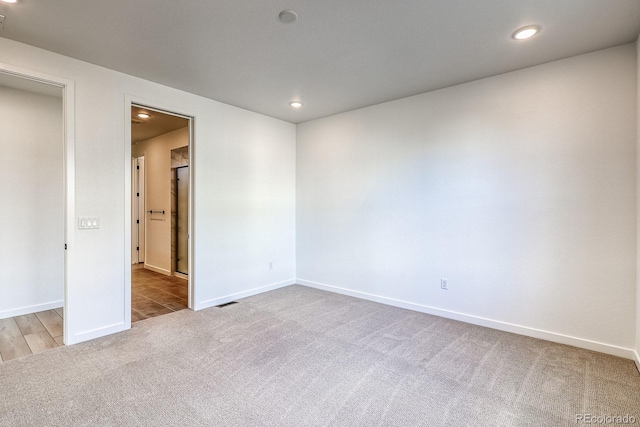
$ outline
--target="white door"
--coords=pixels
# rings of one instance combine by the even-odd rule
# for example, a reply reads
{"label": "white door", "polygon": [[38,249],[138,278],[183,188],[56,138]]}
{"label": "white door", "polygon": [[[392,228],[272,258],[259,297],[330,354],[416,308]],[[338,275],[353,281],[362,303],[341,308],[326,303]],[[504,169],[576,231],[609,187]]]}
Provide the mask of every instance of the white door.
{"label": "white door", "polygon": [[145,175],[144,164],[144,156],[132,159],[132,238],[132,264],[143,263],[145,259],[145,198],[144,194],[145,184],[144,179]]}

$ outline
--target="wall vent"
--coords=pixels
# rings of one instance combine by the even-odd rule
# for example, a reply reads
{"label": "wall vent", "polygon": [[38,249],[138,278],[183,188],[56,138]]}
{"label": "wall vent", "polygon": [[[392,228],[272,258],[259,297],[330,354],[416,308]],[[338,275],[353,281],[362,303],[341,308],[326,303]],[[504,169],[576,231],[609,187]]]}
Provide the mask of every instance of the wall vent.
{"label": "wall vent", "polygon": [[224,304],[218,305],[215,307],[220,308],[226,307],[230,305],[236,304],[239,302],[235,301],[231,301],[233,302],[229,302]]}

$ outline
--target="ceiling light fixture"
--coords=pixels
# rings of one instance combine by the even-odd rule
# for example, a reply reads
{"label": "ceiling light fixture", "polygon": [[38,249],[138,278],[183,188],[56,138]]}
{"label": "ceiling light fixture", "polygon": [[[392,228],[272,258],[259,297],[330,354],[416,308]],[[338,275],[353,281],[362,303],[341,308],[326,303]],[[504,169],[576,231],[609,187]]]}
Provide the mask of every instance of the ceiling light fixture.
{"label": "ceiling light fixture", "polygon": [[517,40],[525,40],[530,38],[537,34],[540,30],[540,27],[535,25],[530,25],[532,26],[527,26],[519,29],[515,32],[514,33],[512,37]]}
{"label": "ceiling light fixture", "polygon": [[15,3],[18,1],[16,0],[2,0],[3,2],[8,3]]}
{"label": "ceiling light fixture", "polygon": [[279,16],[279,20],[284,23],[291,23],[297,20],[298,16],[297,12],[296,12],[292,10],[284,10],[280,12]]}
{"label": "ceiling light fixture", "polygon": [[144,119],[146,119],[150,117],[149,113],[141,112],[137,114],[138,117]]}
{"label": "ceiling light fixture", "polygon": [[295,108],[299,108],[303,106],[303,103],[299,101],[291,101],[289,104],[290,106]]}

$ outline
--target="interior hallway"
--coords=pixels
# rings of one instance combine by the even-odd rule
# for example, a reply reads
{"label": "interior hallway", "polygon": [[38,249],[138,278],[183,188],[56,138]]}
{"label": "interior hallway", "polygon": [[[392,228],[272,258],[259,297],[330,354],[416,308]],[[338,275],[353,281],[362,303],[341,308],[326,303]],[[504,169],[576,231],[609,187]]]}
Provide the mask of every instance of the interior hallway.
{"label": "interior hallway", "polygon": [[132,295],[131,299],[132,311],[131,321],[134,322],[188,308],[188,281],[184,279],[176,277],[163,275],[143,268],[142,264],[132,266]]}

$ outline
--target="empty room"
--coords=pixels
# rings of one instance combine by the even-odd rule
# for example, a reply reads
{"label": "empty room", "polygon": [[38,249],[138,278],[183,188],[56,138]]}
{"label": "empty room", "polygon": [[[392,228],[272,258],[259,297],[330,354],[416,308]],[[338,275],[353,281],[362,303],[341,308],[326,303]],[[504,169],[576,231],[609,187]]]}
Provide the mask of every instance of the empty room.
{"label": "empty room", "polygon": [[[0,0],[0,146],[2,150],[0,292],[0,426],[152,425],[221,426],[507,426],[640,425],[640,285],[638,281],[639,161],[640,0],[262,1],[181,2],[157,0],[95,2],[27,0]],[[160,116],[177,124],[157,127]]]}

